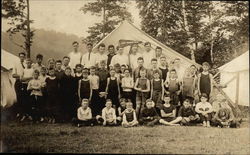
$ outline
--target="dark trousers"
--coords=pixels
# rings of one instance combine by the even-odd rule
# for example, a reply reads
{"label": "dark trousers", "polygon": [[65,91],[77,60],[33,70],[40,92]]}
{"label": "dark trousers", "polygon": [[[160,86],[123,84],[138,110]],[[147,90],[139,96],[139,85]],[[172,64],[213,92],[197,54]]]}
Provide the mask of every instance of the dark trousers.
{"label": "dark trousers", "polygon": [[201,122],[206,121],[210,121],[212,118],[212,113],[208,113],[208,116],[207,117],[201,114],[199,114],[200,118],[200,121],[203,121]]}
{"label": "dark trousers", "polygon": [[21,81],[17,79],[15,82],[14,86],[17,98],[17,103],[13,105],[14,107],[13,106],[14,112],[15,114],[20,113],[21,113],[22,109],[21,111],[22,105],[22,99],[21,101],[22,96],[21,85],[22,85]]}
{"label": "dark trousers", "polygon": [[[211,125],[216,126],[224,127],[224,126],[221,121],[214,119],[213,119],[211,123]],[[235,127],[239,126],[239,122],[237,122],[233,120],[234,121],[230,121],[228,125],[230,128],[237,128]]]}
{"label": "dark trousers", "polygon": [[92,95],[90,107],[92,111],[92,115],[94,116],[98,115],[101,111],[103,106],[101,105],[100,100],[99,94],[99,90],[95,89],[92,90]]}
{"label": "dark trousers", "polygon": [[139,124],[142,125],[154,125],[158,123],[160,119],[160,117],[158,118],[159,117],[155,118],[152,120],[146,120],[141,118],[140,120],[139,118]]}
{"label": "dark trousers", "polygon": [[42,105],[41,100],[42,102],[42,96],[32,95],[30,97],[31,102],[29,103],[31,103],[29,109],[29,114],[33,119],[33,121],[38,121],[41,117],[43,115],[41,109],[42,109]]}

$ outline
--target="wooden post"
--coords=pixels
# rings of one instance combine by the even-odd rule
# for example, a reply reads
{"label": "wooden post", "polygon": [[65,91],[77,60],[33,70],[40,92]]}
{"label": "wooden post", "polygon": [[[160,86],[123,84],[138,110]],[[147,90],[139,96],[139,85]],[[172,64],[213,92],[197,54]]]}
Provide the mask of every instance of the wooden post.
{"label": "wooden post", "polygon": [[237,72],[236,79],[236,95],[235,102],[238,106],[239,98],[239,72]]}

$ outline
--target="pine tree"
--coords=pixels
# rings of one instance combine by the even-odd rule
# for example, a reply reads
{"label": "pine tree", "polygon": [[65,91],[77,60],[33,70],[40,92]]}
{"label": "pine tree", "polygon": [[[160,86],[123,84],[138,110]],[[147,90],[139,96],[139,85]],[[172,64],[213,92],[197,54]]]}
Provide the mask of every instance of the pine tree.
{"label": "pine tree", "polygon": [[115,26],[119,24],[122,20],[126,19],[131,21],[131,15],[126,9],[126,5],[128,2],[128,0],[96,0],[88,3],[84,5],[81,9],[84,13],[90,12],[92,14],[90,15],[95,15],[101,17],[102,15],[102,22],[97,23],[93,24],[95,25],[91,27],[90,26],[88,31],[89,35],[86,39],[94,43],[98,42],[113,30],[115,29]]}

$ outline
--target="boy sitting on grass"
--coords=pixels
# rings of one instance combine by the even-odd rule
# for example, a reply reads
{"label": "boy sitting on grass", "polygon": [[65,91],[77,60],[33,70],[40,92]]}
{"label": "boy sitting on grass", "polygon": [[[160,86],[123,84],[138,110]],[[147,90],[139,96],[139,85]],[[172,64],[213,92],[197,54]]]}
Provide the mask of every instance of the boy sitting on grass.
{"label": "boy sitting on grass", "polygon": [[124,112],[126,108],[126,101],[128,101],[124,98],[121,98],[120,101],[120,106],[118,108],[118,115],[117,120],[121,122],[123,117]]}
{"label": "boy sitting on grass", "polygon": [[136,117],[136,113],[134,109],[133,108],[133,103],[131,102],[127,102],[126,105],[126,109],[123,113],[123,117],[122,126],[125,127],[132,127],[138,125],[138,122]]}
{"label": "boy sitting on grass", "polygon": [[210,127],[210,121],[212,118],[212,114],[213,110],[212,105],[208,102],[207,101],[208,97],[207,94],[203,93],[202,92],[201,99],[200,97],[201,102],[197,103],[195,109],[195,110],[199,115],[200,118],[203,123],[203,126],[206,127]]}
{"label": "boy sitting on grass", "polygon": [[161,117],[163,118],[159,120],[160,123],[166,125],[175,126],[173,125],[178,125],[180,124],[176,124],[182,120],[181,116],[176,118],[176,106],[174,106],[171,102],[170,93],[167,94],[165,94],[164,99],[164,103],[160,111],[161,113]]}
{"label": "boy sitting on grass", "polygon": [[96,118],[99,124],[102,123],[103,126],[109,125],[112,126],[117,125],[117,121],[115,109],[113,108],[112,107],[112,101],[109,99],[107,99],[106,102],[105,106],[107,107],[103,108],[102,112],[102,116],[98,115],[97,114]]}
{"label": "boy sitting on grass", "polygon": [[178,117],[181,117],[177,119],[181,119],[180,125],[194,125],[194,122],[195,124],[198,119],[199,121],[199,115],[197,114],[196,113],[192,106],[191,99],[192,101],[191,97],[188,97],[184,100],[183,105],[184,106],[181,106],[178,112]]}
{"label": "boy sitting on grass", "polygon": [[213,119],[212,120],[212,124],[215,126],[223,128],[223,127],[230,128],[230,127],[232,128],[236,128],[240,126],[240,124],[235,118],[233,114],[232,110],[228,104],[227,102],[221,102],[220,101],[218,110],[215,114]]}
{"label": "boy sitting on grass", "polygon": [[92,112],[90,108],[89,107],[89,100],[85,98],[85,99],[82,100],[82,102],[81,107],[78,108],[77,113],[77,119],[75,118],[73,118],[72,123],[72,125],[74,125],[78,127],[85,126],[93,126],[94,124],[94,119],[92,117]]}
{"label": "boy sitting on grass", "polygon": [[139,123],[142,125],[150,126],[154,126],[159,120],[160,118],[154,107],[154,103],[151,99],[147,99],[146,102],[146,106],[142,111],[140,116],[141,116],[139,120]]}

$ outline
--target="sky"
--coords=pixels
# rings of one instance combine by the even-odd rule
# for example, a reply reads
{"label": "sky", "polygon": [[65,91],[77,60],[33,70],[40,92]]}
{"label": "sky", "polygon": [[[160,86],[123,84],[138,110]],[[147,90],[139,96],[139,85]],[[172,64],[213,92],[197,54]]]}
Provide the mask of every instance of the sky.
{"label": "sky", "polygon": [[[87,37],[88,33],[87,34],[88,27],[93,26],[95,22],[99,22],[103,18],[92,15],[89,13],[84,14],[80,9],[85,4],[94,0],[30,0],[30,19],[35,20],[31,27],[39,29],[52,30],[59,32],[63,32],[69,34],[74,34],[80,37]],[[135,1],[131,0],[127,6],[128,10],[132,15],[134,21],[134,25],[140,27],[140,23],[141,19],[139,17],[139,11],[136,7]],[[7,21],[2,19],[2,31],[6,31],[8,28]]]}

